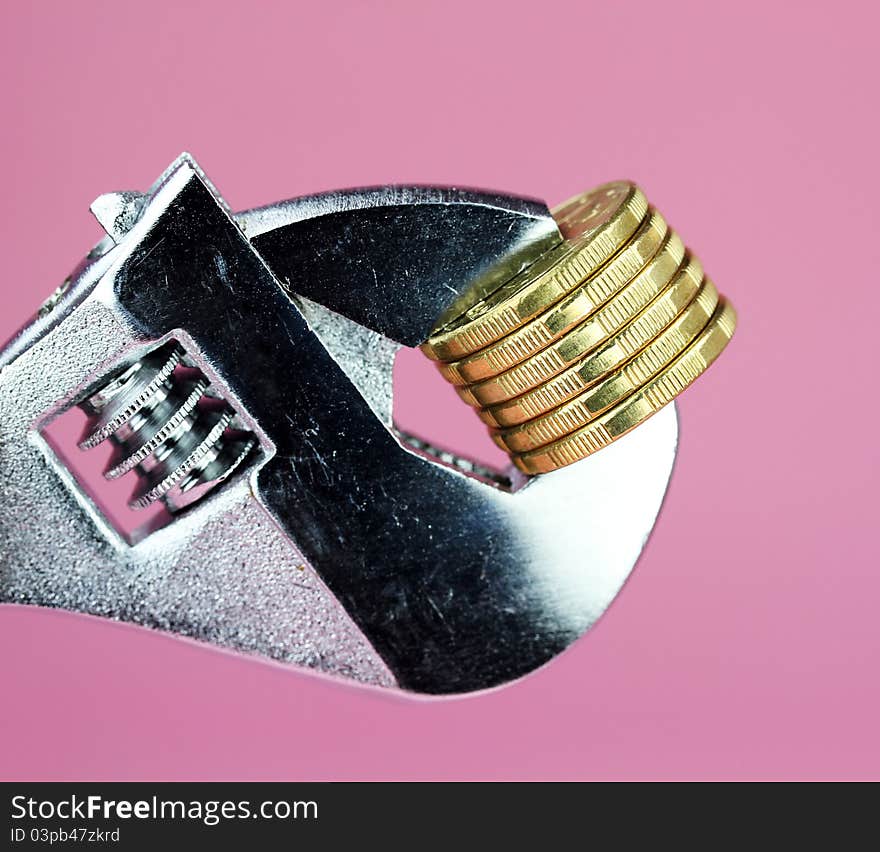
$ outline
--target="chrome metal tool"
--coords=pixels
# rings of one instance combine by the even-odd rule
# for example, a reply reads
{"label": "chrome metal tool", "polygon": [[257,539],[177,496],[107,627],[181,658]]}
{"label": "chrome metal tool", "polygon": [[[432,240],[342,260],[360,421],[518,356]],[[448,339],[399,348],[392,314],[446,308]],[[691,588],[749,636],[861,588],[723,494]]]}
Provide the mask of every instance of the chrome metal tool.
{"label": "chrome metal tool", "polygon": [[[512,468],[492,471],[394,427],[391,369],[398,348],[423,344],[437,320],[524,268],[561,239],[546,206],[532,200],[453,189],[393,187],[324,194],[233,215],[192,158],[183,154],[147,193],[115,193],[98,198],[92,208],[108,235],[0,356],[0,602],[57,607],[123,620],[366,683],[426,693],[459,693],[496,686],[531,672],[565,649],[597,620],[625,582],[655,521],[677,451],[677,422],[673,405],[598,454],[564,469],[530,479]],[[135,505],[164,500],[171,513],[166,523],[125,534],[117,528],[46,437],[51,423],[74,406],[89,414],[82,451],[110,440],[115,448],[108,475],[131,478]]]}

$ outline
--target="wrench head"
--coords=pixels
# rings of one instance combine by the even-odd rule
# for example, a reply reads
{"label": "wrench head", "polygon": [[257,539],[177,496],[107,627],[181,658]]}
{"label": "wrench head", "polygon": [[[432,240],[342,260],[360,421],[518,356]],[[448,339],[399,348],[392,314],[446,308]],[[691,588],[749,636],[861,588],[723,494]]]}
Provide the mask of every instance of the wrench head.
{"label": "wrench head", "polygon": [[[140,203],[138,220],[105,253],[88,264],[51,312],[34,322],[0,357],[0,602],[58,607],[131,622],[358,681],[436,695],[496,687],[533,671],[567,648],[599,618],[625,583],[656,520],[674,462],[678,425],[673,405],[590,459],[531,480],[511,470],[491,471],[396,430],[391,419],[391,366],[396,346],[377,319],[372,329],[289,292],[278,269],[280,253],[269,263],[191,158],[183,155]],[[47,425],[130,364],[174,340],[256,439],[258,448],[222,486],[157,530],[132,540],[120,534],[45,437]],[[427,331],[418,323],[398,336],[420,343]],[[301,239],[295,227],[287,226],[276,244]],[[399,287],[419,286],[404,274]]]}

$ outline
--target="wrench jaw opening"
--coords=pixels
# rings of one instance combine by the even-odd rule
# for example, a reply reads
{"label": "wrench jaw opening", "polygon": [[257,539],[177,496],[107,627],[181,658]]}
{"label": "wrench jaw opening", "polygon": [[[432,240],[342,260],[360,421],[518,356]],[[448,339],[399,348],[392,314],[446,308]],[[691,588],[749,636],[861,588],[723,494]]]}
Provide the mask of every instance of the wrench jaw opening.
{"label": "wrench jaw opening", "polygon": [[[624,584],[653,526],[673,467],[678,427],[673,405],[593,458],[531,480],[510,471],[495,472],[394,429],[391,368],[399,346],[421,344],[429,329],[425,305],[438,309],[439,277],[405,328],[396,308],[419,283],[403,273],[399,255],[380,289],[365,294],[358,323],[308,295],[296,295],[301,271],[283,263],[302,256],[302,218],[260,231],[266,253],[258,245],[252,213],[236,220],[191,158],[183,155],[145,198],[99,205],[115,245],[58,302],[55,318],[22,335],[0,362],[0,602],[59,607],[129,621],[356,681],[432,694],[462,693],[497,686],[532,672],[561,652],[593,624]],[[168,340],[177,341],[254,437],[259,449],[209,494],[181,511],[168,525],[133,543],[120,536],[41,436],[42,425],[104,386],[108,378]],[[540,238],[510,264],[527,265],[541,245]],[[532,205],[525,228],[549,231]],[[460,280],[483,268],[469,252]],[[522,232],[505,249],[513,256],[524,247]],[[444,209],[443,218],[452,229],[455,213]],[[351,204],[348,216],[373,208]],[[272,220],[271,208],[263,208],[261,222]],[[398,293],[384,308],[379,296]],[[280,204],[276,224],[290,213]]]}

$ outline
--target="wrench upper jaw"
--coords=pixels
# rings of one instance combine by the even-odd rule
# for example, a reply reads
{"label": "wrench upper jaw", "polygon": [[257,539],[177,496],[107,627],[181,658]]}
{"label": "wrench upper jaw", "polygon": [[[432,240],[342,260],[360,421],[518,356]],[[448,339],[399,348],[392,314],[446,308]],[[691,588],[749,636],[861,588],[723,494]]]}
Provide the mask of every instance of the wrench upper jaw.
{"label": "wrench upper jaw", "polygon": [[463,312],[481,296],[504,282],[562,240],[558,228],[545,203],[521,197],[448,187],[390,186],[333,192],[290,201],[238,214],[237,220],[278,279],[291,292],[301,295],[401,344],[414,347],[424,342],[437,322]]}

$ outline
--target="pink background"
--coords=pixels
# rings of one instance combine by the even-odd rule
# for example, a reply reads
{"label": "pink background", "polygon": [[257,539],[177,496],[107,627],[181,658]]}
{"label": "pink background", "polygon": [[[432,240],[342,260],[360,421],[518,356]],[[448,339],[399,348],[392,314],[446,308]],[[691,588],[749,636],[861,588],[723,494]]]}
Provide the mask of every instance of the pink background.
{"label": "pink background", "polygon": [[[626,175],[640,181],[741,312],[740,332],[720,363],[681,400],[682,448],[665,509],[636,573],[603,622],[556,663],[508,689],[466,699],[416,701],[336,683],[141,630],[57,612],[0,606],[0,776],[7,779],[128,778],[442,779],[447,778],[880,778],[880,646],[876,479],[879,473],[876,363],[879,255],[876,12],[869,3],[737,3],[734,10],[707,3],[446,3],[18,3],[5,9],[0,34],[3,180],[0,338],[6,338],[56,285],[100,233],[86,207],[100,191],[146,187],[182,149],[191,150],[236,209],[323,189],[388,182],[460,183],[540,196],[553,203],[603,180]],[[494,453],[478,422],[415,352],[399,365],[399,418],[458,448]]]}

